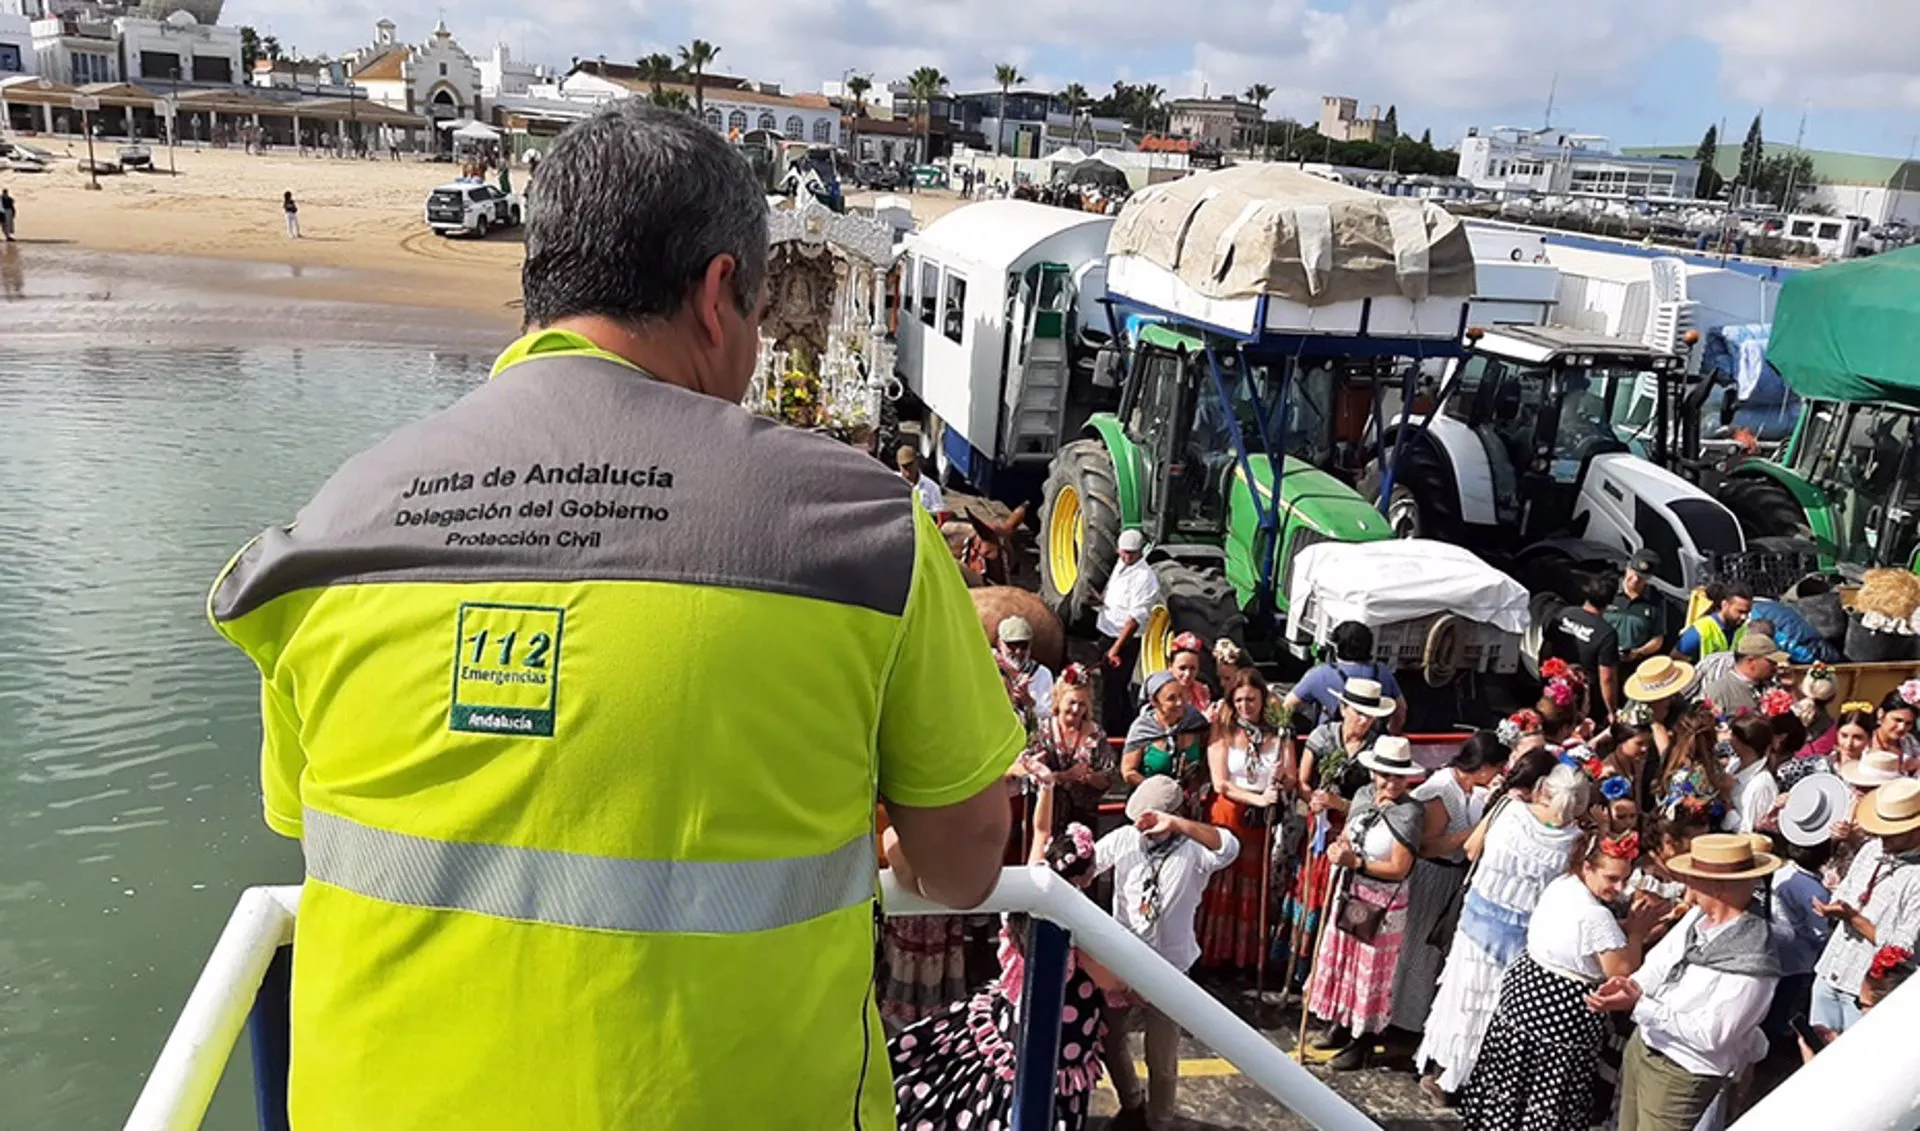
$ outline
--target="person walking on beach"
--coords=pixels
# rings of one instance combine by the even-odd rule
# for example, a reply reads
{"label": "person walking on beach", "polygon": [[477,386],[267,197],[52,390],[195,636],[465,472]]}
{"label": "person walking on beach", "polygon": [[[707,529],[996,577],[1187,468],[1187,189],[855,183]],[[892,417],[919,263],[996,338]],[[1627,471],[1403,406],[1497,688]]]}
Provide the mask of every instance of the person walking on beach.
{"label": "person walking on beach", "polygon": [[288,237],[298,239],[301,235],[298,218],[298,208],[292,192],[289,190],[283,193],[283,210],[285,218],[286,232]]}
{"label": "person walking on beach", "polygon": [[[301,842],[307,872],[294,952],[288,1113],[294,1127],[395,1131],[420,1127],[709,1129],[896,1125],[886,1037],[875,1004],[876,794],[890,823],[881,847],[912,893],[958,910],[978,906],[997,884],[1010,826],[1005,775],[1026,745],[957,565],[931,519],[868,454],[741,409],[755,367],[767,299],[768,207],[752,168],[719,134],[681,112],[625,102],[570,127],[543,161],[522,273],[526,331],[495,363],[492,381],[348,460],[290,525],[269,528],[230,563],[208,599],[211,620],[262,672],[262,784],[268,826]],[[635,669],[634,647],[672,650],[672,664]]]}
{"label": "person walking on beach", "polygon": [[9,191],[0,188],[0,234],[3,234],[6,242],[14,242],[17,206]]}

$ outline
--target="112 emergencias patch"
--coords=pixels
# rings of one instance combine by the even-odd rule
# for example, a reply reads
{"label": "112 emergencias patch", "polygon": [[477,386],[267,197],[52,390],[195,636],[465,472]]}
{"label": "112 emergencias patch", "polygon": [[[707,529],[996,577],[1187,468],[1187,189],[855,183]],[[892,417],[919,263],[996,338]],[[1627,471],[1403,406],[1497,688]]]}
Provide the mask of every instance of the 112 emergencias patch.
{"label": "112 emergencias patch", "polygon": [[550,607],[487,603],[463,603],[458,609],[449,726],[452,731],[532,737],[553,737],[561,656],[564,610]]}

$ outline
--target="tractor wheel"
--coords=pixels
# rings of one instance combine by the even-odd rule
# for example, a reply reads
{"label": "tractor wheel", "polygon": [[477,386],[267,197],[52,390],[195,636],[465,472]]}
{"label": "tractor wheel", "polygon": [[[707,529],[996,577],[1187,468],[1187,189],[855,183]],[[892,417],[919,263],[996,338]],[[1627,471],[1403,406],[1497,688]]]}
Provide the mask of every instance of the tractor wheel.
{"label": "tractor wheel", "polygon": [[1142,633],[1141,678],[1168,667],[1171,641],[1182,632],[1194,632],[1210,646],[1202,658],[1202,674],[1211,679],[1213,663],[1211,646],[1224,637],[1243,644],[1245,635],[1245,618],[1239,607],[1233,589],[1221,572],[1166,559],[1153,565],[1162,597],[1150,613]]}
{"label": "tractor wheel", "polygon": [[1748,541],[1763,538],[1812,538],[1804,509],[1787,488],[1774,480],[1754,475],[1729,477],[1720,485],[1719,500],[1736,516]]}
{"label": "tractor wheel", "polygon": [[1116,477],[1112,461],[1102,441],[1081,439],[1061,447],[1050,467],[1040,514],[1040,553],[1041,595],[1071,631],[1090,626],[1097,601],[1116,564],[1121,521]]}

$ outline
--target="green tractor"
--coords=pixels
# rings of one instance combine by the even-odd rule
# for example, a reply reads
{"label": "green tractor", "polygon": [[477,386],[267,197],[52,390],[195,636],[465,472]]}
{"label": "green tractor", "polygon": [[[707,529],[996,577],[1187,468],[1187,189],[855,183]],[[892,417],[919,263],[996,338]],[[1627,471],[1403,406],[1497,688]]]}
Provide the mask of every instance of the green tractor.
{"label": "green tractor", "polygon": [[1288,605],[1284,584],[1295,556],[1314,543],[1386,541],[1395,536],[1382,514],[1349,486],[1290,452],[1312,438],[1298,433],[1289,444],[1289,421],[1309,412],[1297,374],[1315,367],[1293,347],[1236,343],[1189,324],[1147,324],[1132,336],[1123,365],[1127,374],[1118,412],[1096,414],[1087,422],[1085,437],[1063,446],[1051,464],[1040,515],[1042,595],[1071,627],[1086,627],[1116,560],[1115,542],[1122,528],[1139,528],[1154,548],[1152,561],[1164,599],[1142,630],[1142,673],[1164,669],[1173,635],[1191,630],[1210,640],[1229,637],[1265,654],[1275,651]]}
{"label": "green tractor", "polygon": [[1920,568],[1920,360],[1914,328],[1920,321],[1920,247],[1825,267],[1792,277],[1781,291],[1767,356],[1804,403],[1803,413],[1779,460],[1745,459],[1719,486],[1719,495],[1750,537],[1812,545],[1823,568],[1855,577],[1872,567]]}

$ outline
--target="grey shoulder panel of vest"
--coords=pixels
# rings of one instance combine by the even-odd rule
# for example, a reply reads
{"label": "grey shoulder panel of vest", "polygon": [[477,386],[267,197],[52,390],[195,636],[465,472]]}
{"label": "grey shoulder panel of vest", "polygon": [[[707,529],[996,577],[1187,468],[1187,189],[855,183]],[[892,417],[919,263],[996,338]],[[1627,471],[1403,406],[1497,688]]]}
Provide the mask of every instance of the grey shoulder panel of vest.
{"label": "grey shoulder panel of vest", "polygon": [[423,581],[654,580],[762,590],[901,614],[906,604],[914,562],[915,532],[911,495],[895,476],[865,453],[589,357],[526,361],[434,416],[405,426],[337,471],[289,528],[269,530],[244,553],[213,594],[214,617],[230,621],[292,591],[337,584]]}

